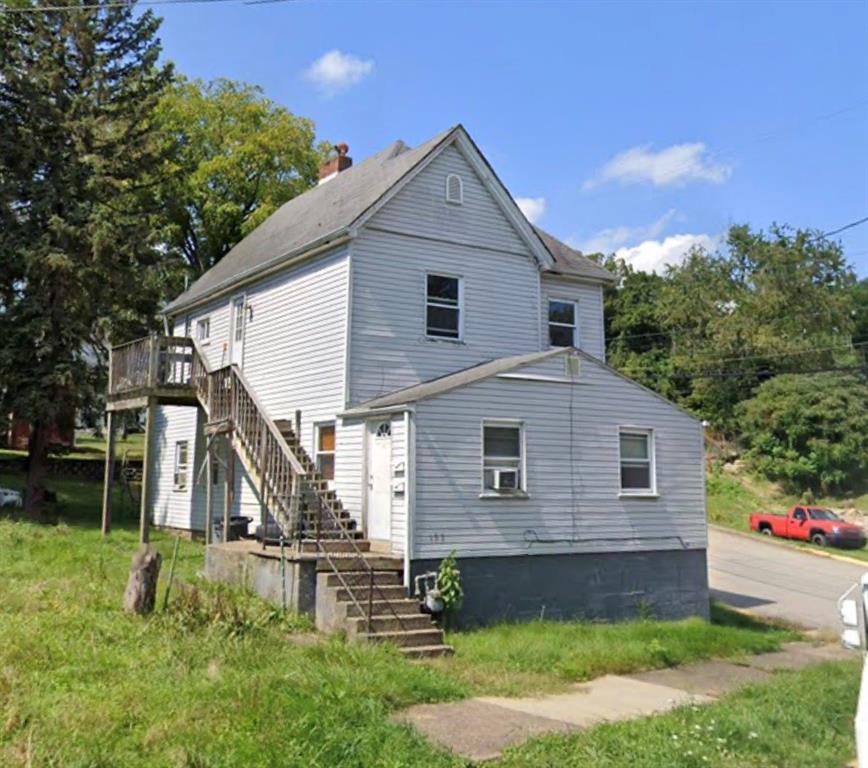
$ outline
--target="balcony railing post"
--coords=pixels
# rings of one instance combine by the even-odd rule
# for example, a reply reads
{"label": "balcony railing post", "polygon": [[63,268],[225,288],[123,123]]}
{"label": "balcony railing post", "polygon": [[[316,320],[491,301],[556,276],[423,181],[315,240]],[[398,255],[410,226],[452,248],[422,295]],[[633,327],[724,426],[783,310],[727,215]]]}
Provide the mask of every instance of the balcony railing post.
{"label": "balcony railing post", "polygon": [[157,379],[159,360],[159,353],[158,338],[155,333],[151,333],[149,337],[148,346],[148,377],[147,381],[149,389],[157,386]]}

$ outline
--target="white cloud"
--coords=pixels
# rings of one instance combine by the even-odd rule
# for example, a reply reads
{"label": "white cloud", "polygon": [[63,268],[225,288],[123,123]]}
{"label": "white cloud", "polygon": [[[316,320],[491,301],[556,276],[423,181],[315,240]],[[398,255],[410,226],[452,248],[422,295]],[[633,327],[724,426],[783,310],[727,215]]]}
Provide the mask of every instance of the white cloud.
{"label": "white cloud", "polygon": [[374,60],[366,60],[336,49],[326,53],[310,65],[304,76],[326,95],[330,97],[339,91],[357,84],[374,71]]}
{"label": "white cloud", "polygon": [[676,265],[682,262],[692,247],[699,246],[711,251],[717,248],[721,240],[721,236],[705,234],[676,234],[659,239],[671,222],[684,219],[676,209],[671,209],[647,226],[632,227],[622,226],[600,230],[585,240],[569,239],[568,243],[585,253],[615,254],[640,271],[661,273],[667,264]]}
{"label": "white cloud", "polygon": [[674,145],[655,152],[650,145],[634,147],[618,154],[609,161],[591,178],[584,182],[583,189],[587,190],[615,181],[625,184],[650,183],[656,186],[682,186],[693,181],[704,181],[717,184],[724,183],[731,175],[733,168],[714,159],[708,152],[705,143],[698,142]]}
{"label": "white cloud", "polygon": [[546,206],[546,200],[542,197],[533,198],[529,197],[517,197],[515,202],[526,217],[532,223],[536,223],[542,217],[545,212]]}
{"label": "white cloud", "polygon": [[620,248],[615,252],[616,256],[622,258],[636,269],[640,271],[662,273],[667,265],[678,265],[683,262],[691,248],[698,246],[710,251],[716,250],[721,238],[715,235],[701,234],[678,234],[669,236],[662,240],[646,240],[635,246]]}
{"label": "white cloud", "polygon": [[671,221],[679,217],[678,212],[674,209],[670,209],[650,225],[642,227],[631,227],[623,226],[604,229],[599,231],[586,240],[569,239],[568,243],[584,253],[597,253],[610,254],[630,242],[656,238],[660,236]]}

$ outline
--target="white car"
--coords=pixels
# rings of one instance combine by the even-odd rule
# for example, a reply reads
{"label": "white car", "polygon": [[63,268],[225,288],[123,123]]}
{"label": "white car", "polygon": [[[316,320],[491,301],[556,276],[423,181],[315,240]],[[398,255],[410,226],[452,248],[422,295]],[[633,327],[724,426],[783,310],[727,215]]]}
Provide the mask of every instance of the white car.
{"label": "white car", "polygon": [[0,507],[12,506],[19,507],[23,507],[23,498],[21,492],[16,490],[0,487]]}

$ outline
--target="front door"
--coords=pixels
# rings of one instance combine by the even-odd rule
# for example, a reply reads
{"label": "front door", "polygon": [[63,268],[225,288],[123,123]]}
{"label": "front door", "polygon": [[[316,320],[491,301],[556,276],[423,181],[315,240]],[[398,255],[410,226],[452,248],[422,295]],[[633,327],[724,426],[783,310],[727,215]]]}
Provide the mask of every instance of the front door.
{"label": "front door", "polygon": [[367,471],[368,475],[367,492],[367,537],[376,540],[389,540],[391,536],[391,459],[392,450],[391,422],[387,420],[378,420],[367,423]]}
{"label": "front door", "polygon": [[245,329],[245,296],[241,295],[233,297],[231,302],[230,353],[230,363],[242,367]]}

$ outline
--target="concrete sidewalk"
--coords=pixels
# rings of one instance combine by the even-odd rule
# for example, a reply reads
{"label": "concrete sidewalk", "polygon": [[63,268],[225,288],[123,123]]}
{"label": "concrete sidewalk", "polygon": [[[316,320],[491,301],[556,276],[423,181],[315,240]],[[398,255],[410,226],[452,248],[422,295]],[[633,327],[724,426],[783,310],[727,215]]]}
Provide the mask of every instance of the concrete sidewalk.
{"label": "concrete sidewalk", "polygon": [[417,705],[394,716],[396,721],[412,725],[433,742],[473,761],[497,758],[505,748],[547,733],[580,730],[605,722],[625,720],[661,713],[686,704],[705,704],[746,684],[766,681],[776,670],[802,668],[827,661],[856,658],[855,654],[837,646],[815,646],[808,643],[788,643],[781,651],[747,658],[743,662],[713,661],[622,676],[608,675],[586,683],[574,685],[566,693],[526,698],[483,697],[444,704]]}

